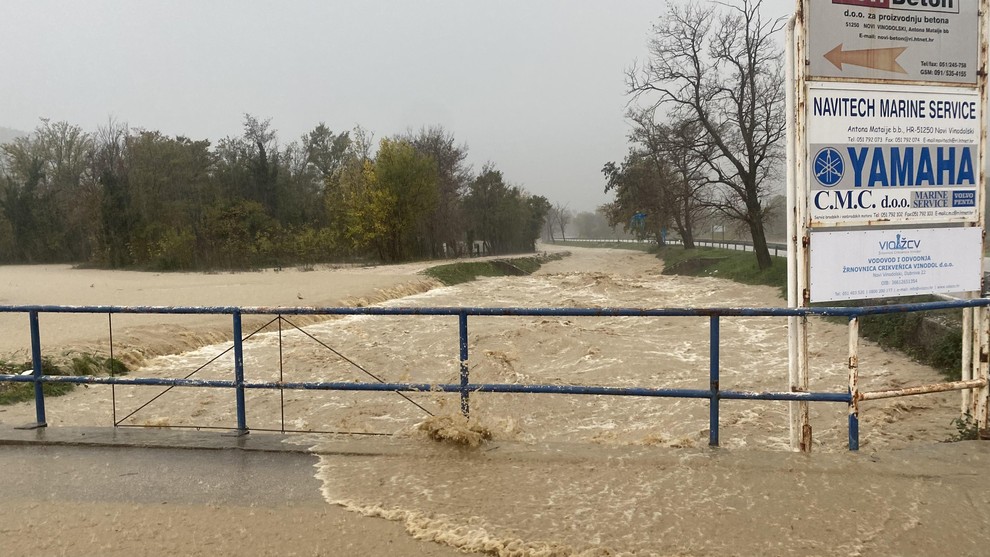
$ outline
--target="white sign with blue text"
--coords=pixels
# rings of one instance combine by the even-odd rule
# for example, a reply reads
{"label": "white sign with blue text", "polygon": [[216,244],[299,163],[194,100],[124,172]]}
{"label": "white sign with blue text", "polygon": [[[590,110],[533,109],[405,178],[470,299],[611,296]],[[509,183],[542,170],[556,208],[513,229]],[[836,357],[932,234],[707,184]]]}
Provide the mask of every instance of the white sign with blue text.
{"label": "white sign with blue text", "polygon": [[939,293],[952,293],[978,291],[981,285],[982,243],[982,229],[973,227],[961,228],[948,228],[863,230],[853,231],[819,231],[811,234],[811,302],[818,302],[881,298]]}
{"label": "white sign with blue text", "polygon": [[855,90],[847,84],[816,84],[809,87],[808,117],[808,203],[811,227],[885,224],[974,222],[978,220],[978,188],[983,180],[979,162],[981,117],[979,93],[968,89],[857,84]]}

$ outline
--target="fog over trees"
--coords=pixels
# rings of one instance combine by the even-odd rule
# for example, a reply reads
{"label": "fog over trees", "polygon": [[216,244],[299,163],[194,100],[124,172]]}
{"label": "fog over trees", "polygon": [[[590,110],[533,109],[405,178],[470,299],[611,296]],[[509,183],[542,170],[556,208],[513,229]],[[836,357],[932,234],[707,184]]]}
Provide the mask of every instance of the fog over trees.
{"label": "fog over trees", "polygon": [[464,255],[476,240],[494,254],[533,251],[551,206],[548,200],[509,183],[492,162],[476,174],[466,163],[467,148],[440,126],[378,140],[363,129],[333,132],[322,122],[297,140],[284,143],[269,121],[245,114],[243,136],[224,138],[216,143],[132,128],[114,120],[92,133],[68,123],[43,120],[33,134],[12,139],[0,146],[0,263],[76,262],[114,268],[127,267],[167,270],[226,269],[339,261],[396,261]]}

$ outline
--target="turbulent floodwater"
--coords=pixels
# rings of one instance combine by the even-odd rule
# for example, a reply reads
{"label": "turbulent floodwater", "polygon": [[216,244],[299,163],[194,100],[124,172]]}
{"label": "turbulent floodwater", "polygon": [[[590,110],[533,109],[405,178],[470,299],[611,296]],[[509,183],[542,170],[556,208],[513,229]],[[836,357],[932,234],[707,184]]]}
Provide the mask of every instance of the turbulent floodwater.
{"label": "turbulent floodwater", "polygon": [[[583,318],[469,317],[470,377],[476,383],[572,384],[707,389],[709,326],[708,318]],[[247,381],[374,381],[370,374],[386,382],[457,383],[459,378],[457,317],[399,316],[353,316],[295,329],[289,316],[279,332],[274,324],[244,343]],[[384,302],[385,306],[580,307],[642,307],[780,306],[782,301],[771,288],[745,286],[717,279],[662,276],[655,259],[635,253],[607,252],[552,264],[536,276],[488,279]],[[471,397],[472,415],[499,439],[690,447],[708,443],[708,402],[702,400],[476,393]],[[409,401],[394,393],[247,392],[248,424],[251,428],[394,434],[410,434],[428,414],[456,414],[458,396],[433,393],[408,394]],[[786,320],[781,318],[722,318],[721,331],[721,385],[723,389],[787,390]],[[951,435],[956,395],[933,395],[893,402],[864,404],[862,443],[863,448],[896,448],[915,441],[940,441]],[[786,450],[788,446],[787,403],[758,401],[723,401],[720,436],[723,446]],[[175,389],[127,420],[133,424],[232,427],[229,391]],[[817,320],[811,332],[811,389],[841,393],[847,383],[846,328]],[[861,355],[862,385],[867,389],[936,381],[936,373],[864,341]],[[846,439],[845,405],[820,402],[811,406],[817,450],[843,450]],[[230,345],[222,343],[179,355],[155,358],[134,375],[183,376],[220,355]],[[117,388],[118,416],[125,415],[150,398],[148,388]],[[230,352],[193,375],[201,379],[229,379],[232,362]]]}
{"label": "turbulent floodwater", "polygon": [[[327,500],[364,514],[404,521],[410,533],[470,550],[487,551],[500,547],[504,555],[649,554],[660,518],[641,515],[651,499],[664,496],[648,481],[657,471],[647,463],[643,450],[703,447],[708,439],[708,402],[691,400],[552,395],[472,394],[471,403],[473,422],[491,432],[493,441],[476,450],[438,448],[417,428],[429,415],[457,415],[457,394],[410,393],[407,400],[394,393],[247,392],[247,418],[249,428],[390,434],[405,458],[322,458],[319,471]],[[708,381],[708,318],[576,318],[472,317],[468,319],[471,382],[599,385],[706,389]],[[247,381],[370,381],[369,373],[386,382],[457,383],[459,378],[457,317],[344,317],[295,330],[291,320],[256,333],[244,344]],[[718,279],[662,276],[657,259],[640,253],[606,250],[580,250],[573,257],[547,265],[538,275],[483,280],[384,302],[389,306],[648,307],[779,306],[783,303],[772,288],[744,286]],[[723,318],[721,325],[721,385],[724,389],[787,390],[787,320],[780,318]],[[865,452],[942,441],[954,433],[951,420],[958,415],[958,395],[932,395],[863,405],[860,445]],[[132,425],[234,427],[233,396],[228,390],[174,389],[142,408],[160,389],[116,388],[116,417]],[[729,449],[788,450],[787,402],[727,401],[722,403],[720,440]],[[816,320],[811,331],[811,389],[841,393],[847,385],[846,327]],[[863,390],[937,381],[935,372],[864,341],[860,352]],[[227,343],[151,360],[132,375],[182,377],[204,365],[193,377],[201,379],[230,379],[233,362],[229,353],[207,364],[229,347]],[[93,388],[48,402],[52,424],[107,423],[109,390]],[[845,451],[846,407],[838,403],[813,403],[814,451]],[[541,476],[541,460],[525,457],[525,446],[588,464],[573,477]],[[703,457],[691,450],[670,457],[669,473],[684,474],[683,485],[702,484]],[[613,524],[627,524],[634,519],[654,529],[652,534],[635,536]],[[333,442],[323,438],[299,438],[320,453],[333,453]],[[465,477],[486,483],[485,500],[476,497]],[[499,446],[504,459],[495,461],[477,456]],[[581,483],[599,474],[610,481]],[[742,504],[701,498],[705,504]],[[511,513],[512,501],[530,500]]]}

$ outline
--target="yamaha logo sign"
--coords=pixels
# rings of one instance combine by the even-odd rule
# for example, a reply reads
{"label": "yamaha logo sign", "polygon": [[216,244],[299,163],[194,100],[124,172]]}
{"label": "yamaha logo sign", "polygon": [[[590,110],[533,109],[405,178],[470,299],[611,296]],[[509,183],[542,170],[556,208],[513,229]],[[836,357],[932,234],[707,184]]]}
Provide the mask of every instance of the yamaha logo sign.
{"label": "yamaha logo sign", "polygon": [[845,165],[841,155],[838,150],[832,147],[825,147],[818,152],[814,160],[814,174],[816,179],[822,186],[829,187],[834,186],[842,180]]}

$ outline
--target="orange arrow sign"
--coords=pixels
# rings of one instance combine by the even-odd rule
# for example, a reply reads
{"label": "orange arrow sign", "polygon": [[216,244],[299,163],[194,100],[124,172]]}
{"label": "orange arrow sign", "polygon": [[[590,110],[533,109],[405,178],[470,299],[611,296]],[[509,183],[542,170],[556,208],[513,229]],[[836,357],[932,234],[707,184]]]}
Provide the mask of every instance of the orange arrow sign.
{"label": "orange arrow sign", "polygon": [[884,48],[842,51],[844,44],[840,44],[823,56],[841,71],[846,64],[884,71],[905,74],[909,73],[901,65],[897,63],[897,59],[908,47]]}

